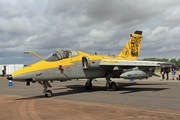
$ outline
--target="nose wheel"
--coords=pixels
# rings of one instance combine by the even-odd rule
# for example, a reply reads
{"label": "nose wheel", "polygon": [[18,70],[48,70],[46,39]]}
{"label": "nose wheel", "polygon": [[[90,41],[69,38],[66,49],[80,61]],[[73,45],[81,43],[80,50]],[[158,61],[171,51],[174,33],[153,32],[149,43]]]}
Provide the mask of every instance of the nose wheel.
{"label": "nose wheel", "polygon": [[52,95],[52,91],[50,90],[46,90],[45,93],[46,98],[47,97],[51,97]]}
{"label": "nose wheel", "polygon": [[39,83],[43,85],[44,91],[43,89],[43,93],[45,93],[45,96],[48,97],[52,97],[52,95],[53,95],[51,90],[47,90],[48,87],[52,87],[48,81],[43,81],[43,83],[39,82]]}

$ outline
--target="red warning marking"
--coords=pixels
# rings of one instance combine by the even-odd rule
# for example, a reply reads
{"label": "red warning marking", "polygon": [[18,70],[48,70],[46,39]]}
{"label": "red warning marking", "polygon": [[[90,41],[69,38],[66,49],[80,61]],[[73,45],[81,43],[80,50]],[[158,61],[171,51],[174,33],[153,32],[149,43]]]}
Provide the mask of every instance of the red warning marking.
{"label": "red warning marking", "polygon": [[59,67],[61,74],[64,72],[64,69],[69,69],[71,67],[63,68],[62,65],[59,65]]}

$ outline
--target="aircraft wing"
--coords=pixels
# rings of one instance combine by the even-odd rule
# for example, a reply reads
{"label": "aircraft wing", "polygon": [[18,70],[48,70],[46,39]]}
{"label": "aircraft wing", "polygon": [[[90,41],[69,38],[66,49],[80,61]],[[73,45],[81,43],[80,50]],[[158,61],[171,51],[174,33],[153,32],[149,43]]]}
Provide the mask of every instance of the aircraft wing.
{"label": "aircraft wing", "polygon": [[135,66],[150,67],[159,67],[157,66],[161,67],[159,66],[172,67],[170,66],[174,63],[166,62],[152,61],[145,61],[131,60],[120,60],[116,59],[118,60],[114,59],[102,59],[100,63],[98,64],[101,66],[133,66],[137,67]]}

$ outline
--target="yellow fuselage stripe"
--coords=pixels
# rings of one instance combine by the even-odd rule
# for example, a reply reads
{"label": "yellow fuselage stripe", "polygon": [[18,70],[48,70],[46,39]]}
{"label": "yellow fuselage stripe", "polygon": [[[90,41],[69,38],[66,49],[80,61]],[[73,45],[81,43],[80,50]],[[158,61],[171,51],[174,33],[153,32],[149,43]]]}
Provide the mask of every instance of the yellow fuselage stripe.
{"label": "yellow fuselage stripe", "polygon": [[[51,62],[43,60],[39,62],[33,64],[23,68],[13,73],[12,76],[18,75],[30,72],[38,71],[42,70],[56,68],[60,66],[58,65],[62,65],[62,67],[66,66],[75,65],[74,61],[75,62],[82,61],[82,57],[85,56],[90,57],[88,58],[92,61],[93,60],[110,59],[125,59],[127,58],[123,58],[118,56],[113,56],[97,55],[89,54],[78,51],[79,52],[79,56],[74,57],[60,60],[56,61],[53,61]],[[108,62],[110,62],[109,60]]]}

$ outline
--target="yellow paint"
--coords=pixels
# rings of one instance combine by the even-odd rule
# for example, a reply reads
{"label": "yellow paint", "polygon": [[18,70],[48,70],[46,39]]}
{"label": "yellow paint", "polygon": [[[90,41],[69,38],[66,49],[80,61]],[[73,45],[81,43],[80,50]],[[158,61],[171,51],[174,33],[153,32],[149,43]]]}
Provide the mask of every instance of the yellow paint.
{"label": "yellow paint", "polygon": [[101,62],[113,63],[118,63],[123,61],[114,61],[104,60]]}
{"label": "yellow paint", "polygon": [[55,73],[62,73],[59,71],[55,71]]}
{"label": "yellow paint", "polygon": [[[56,68],[60,66],[58,65],[67,66],[74,65],[74,63],[70,62],[70,59],[72,58],[67,58],[69,59],[65,59],[57,61],[51,62],[43,60],[34,64],[30,65],[19,70],[13,73],[12,76],[21,74],[35,71],[43,70],[47,69]],[[67,62],[64,62],[65,61]]]}
{"label": "yellow paint", "polygon": [[122,51],[118,56],[124,58],[128,60],[137,60],[138,55],[139,55],[141,43],[141,38],[144,36],[137,34],[133,34],[131,35],[132,37],[131,38]]}
{"label": "yellow paint", "polygon": [[63,58],[62,54],[60,54],[62,53],[57,50],[54,51],[58,52],[61,56],[61,58]]}
{"label": "yellow paint", "polygon": [[29,52],[23,52],[26,54],[31,53],[35,55],[41,59],[43,60],[43,58],[35,53],[31,51],[27,51]]}
{"label": "yellow paint", "polygon": [[[125,47],[122,51],[118,56],[112,56],[100,55],[96,55],[84,53],[78,50],[79,56],[74,57],[60,60],[58,61],[47,61],[43,60],[39,62],[33,64],[19,70],[13,73],[12,76],[18,75],[30,72],[38,71],[48,69],[54,68],[58,68],[60,64],[61,65],[63,66],[61,67],[75,65],[75,63],[73,62],[82,61],[82,56],[87,56],[91,61],[96,60],[108,59],[129,60],[137,60],[138,54],[139,56],[141,41],[142,35],[136,34],[132,34],[132,36],[128,43],[127,43]],[[120,61],[114,61],[108,60],[103,62],[113,63],[122,62]]]}

